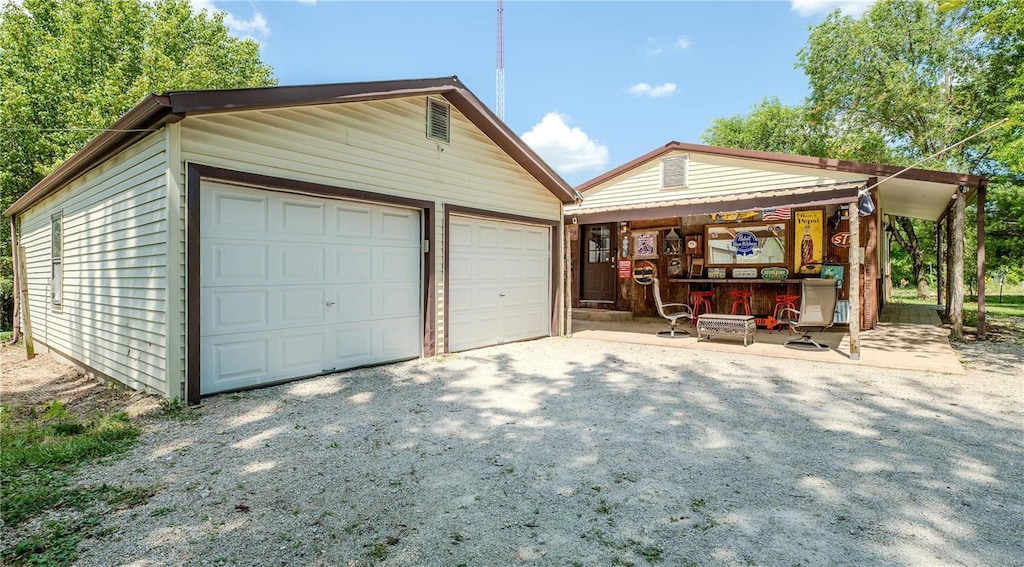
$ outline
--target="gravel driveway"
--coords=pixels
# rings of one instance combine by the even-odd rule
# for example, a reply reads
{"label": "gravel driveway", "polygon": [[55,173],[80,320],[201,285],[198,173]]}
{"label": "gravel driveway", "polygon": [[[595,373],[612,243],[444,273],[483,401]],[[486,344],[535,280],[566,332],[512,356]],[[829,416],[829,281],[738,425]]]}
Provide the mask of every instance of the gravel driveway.
{"label": "gravel driveway", "polygon": [[84,469],[82,482],[158,487],[158,493],[145,504],[103,519],[114,533],[81,545],[82,565],[574,565],[1020,565],[1024,552],[1024,377],[976,371],[964,377],[738,356],[721,353],[554,338],[341,374],[206,400],[196,420],[151,419],[139,447],[122,460]]}

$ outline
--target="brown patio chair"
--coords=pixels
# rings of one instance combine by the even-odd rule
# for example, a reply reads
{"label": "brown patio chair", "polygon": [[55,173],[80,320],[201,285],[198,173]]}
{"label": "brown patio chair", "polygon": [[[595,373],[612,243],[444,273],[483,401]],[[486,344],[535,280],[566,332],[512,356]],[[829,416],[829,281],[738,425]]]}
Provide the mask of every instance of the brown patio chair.
{"label": "brown patio chair", "polygon": [[829,350],[830,346],[821,344],[812,338],[811,334],[805,327],[820,327],[822,332],[833,326],[838,293],[837,280],[808,278],[802,281],[802,295],[799,311],[788,307],[781,310],[779,322],[786,324],[802,333],[800,338],[791,340],[785,343],[786,347],[803,348],[810,348],[818,350]]}
{"label": "brown patio chair", "polygon": [[[659,331],[657,334],[664,337],[679,338],[690,335],[687,331],[682,329],[677,329],[678,319],[693,319],[693,311],[689,305],[682,303],[663,303],[660,291],[660,284],[658,278],[653,278],[653,283],[654,297],[659,315],[669,321],[670,327],[668,330]],[[667,311],[668,307],[672,311]]]}

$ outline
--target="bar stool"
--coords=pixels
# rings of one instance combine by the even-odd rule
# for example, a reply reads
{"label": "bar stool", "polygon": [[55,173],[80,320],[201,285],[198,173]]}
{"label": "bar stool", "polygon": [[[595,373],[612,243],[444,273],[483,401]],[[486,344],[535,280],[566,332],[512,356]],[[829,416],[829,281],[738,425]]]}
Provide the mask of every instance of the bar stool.
{"label": "bar stool", "polygon": [[[781,322],[781,316],[787,308],[797,312],[796,302],[800,299],[801,295],[778,294],[775,298],[775,305],[773,309],[773,318]],[[792,329],[790,326],[789,331],[790,335],[792,335]],[[771,333],[775,330],[773,328],[768,331]]]}
{"label": "bar stool", "polygon": [[752,295],[752,291],[729,291],[728,294],[735,299],[734,300],[731,310],[731,314],[737,314],[738,308],[741,307],[747,316],[751,315],[751,310],[749,300]]}
{"label": "bar stool", "polygon": [[690,324],[695,325],[696,321],[700,314],[702,308],[704,313],[711,313],[712,311],[710,300],[715,297],[715,291],[690,291],[690,298],[693,314],[693,318]]}

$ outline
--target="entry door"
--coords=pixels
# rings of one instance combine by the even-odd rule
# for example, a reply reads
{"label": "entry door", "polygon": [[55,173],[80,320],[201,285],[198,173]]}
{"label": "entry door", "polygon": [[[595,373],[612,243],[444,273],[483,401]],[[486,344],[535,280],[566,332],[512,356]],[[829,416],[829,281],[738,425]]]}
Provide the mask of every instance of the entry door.
{"label": "entry door", "polygon": [[615,258],[613,247],[613,233],[614,225],[610,224],[588,225],[583,227],[582,249],[581,253],[582,261],[581,279],[582,289],[581,299],[587,301],[595,301],[614,302],[616,281]]}

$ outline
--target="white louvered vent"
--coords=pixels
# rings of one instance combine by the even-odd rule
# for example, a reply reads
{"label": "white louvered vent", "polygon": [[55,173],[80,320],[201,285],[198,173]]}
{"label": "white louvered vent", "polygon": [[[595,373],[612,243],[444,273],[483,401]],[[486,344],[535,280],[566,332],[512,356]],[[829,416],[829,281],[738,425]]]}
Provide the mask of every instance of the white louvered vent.
{"label": "white louvered vent", "polygon": [[661,162],[661,177],[662,181],[661,188],[666,189],[686,188],[689,184],[688,176],[689,172],[689,155],[680,155],[664,158]]}
{"label": "white louvered vent", "polygon": [[450,106],[445,102],[431,98],[428,99],[427,114],[427,137],[430,139],[447,143],[450,143]]}

